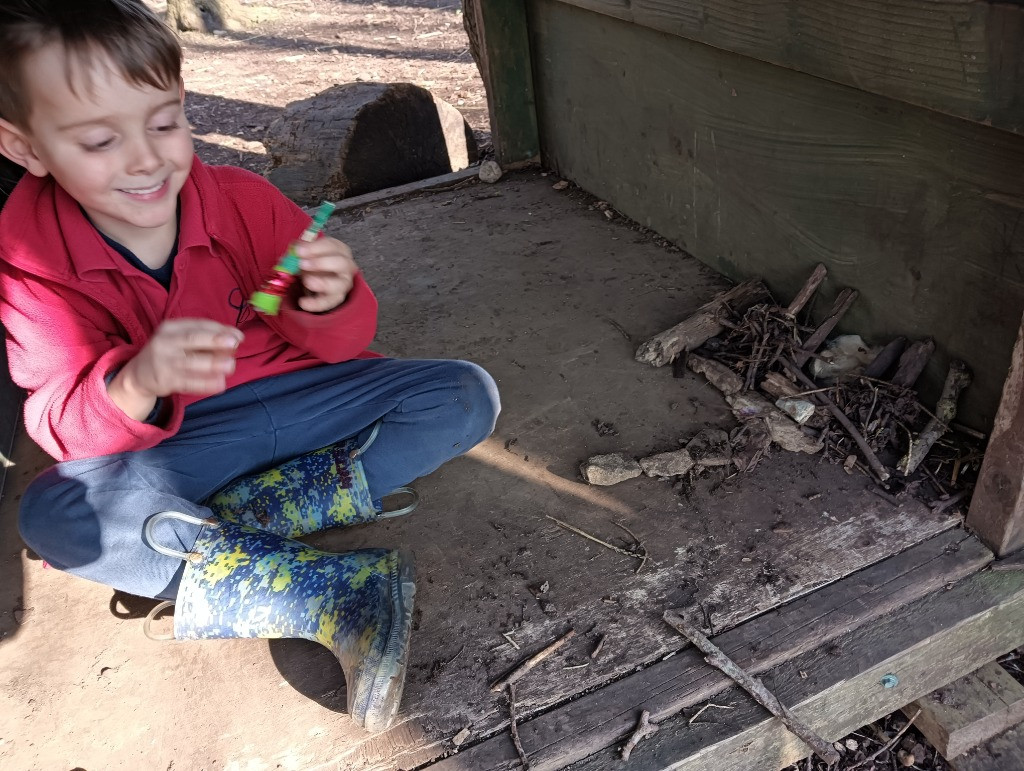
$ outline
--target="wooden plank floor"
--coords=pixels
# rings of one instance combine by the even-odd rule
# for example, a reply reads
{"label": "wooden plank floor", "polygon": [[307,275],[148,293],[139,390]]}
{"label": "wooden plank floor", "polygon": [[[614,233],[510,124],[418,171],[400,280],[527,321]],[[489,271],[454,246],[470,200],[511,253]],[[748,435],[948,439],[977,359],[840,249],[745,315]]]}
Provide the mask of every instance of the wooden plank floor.
{"label": "wooden plank floor", "polygon": [[[598,452],[623,451],[639,456],[674,448],[704,427],[735,425],[723,399],[703,382],[636,364],[631,355],[637,343],[680,319],[724,286],[721,277],[619,220],[610,221],[577,192],[554,192],[551,178],[532,172],[508,176],[495,186],[472,185],[345,214],[332,221],[329,232],[349,242],[382,304],[377,350],[390,355],[469,358],[486,367],[498,380],[504,408],[493,438],[418,483],[424,504],[411,518],[317,536],[314,543],[335,550],[365,546],[402,546],[415,552],[419,574],[413,648],[401,722],[386,734],[368,737],[347,723],[343,677],[329,652],[312,643],[285,640],[155,644],[142,638],[138,614],[146,603],[115,606],[109,590],[43,568],[21,551],[13,523],[19,490],[45,461],[20,441],[2,514],[4,552],[0,561],[0,765],[10,769],[50,767],[117,768],[157,767],[406,769],[434,760],[452,749],[451,737],[469,727],[468,747],[501,732],[507,724],[506,700],[486,686],[521,658],[573,627],[577,638],[520,683],[520,710],[529,718],[662,659],[682,646],[660,617],[670,607],[703,605],[719,632],[946,532],[960,521],[911,503],[896,508],[865,490],[866,479],[810,457],[774,454],[749,474],[720,483],[708,481],[684,496],[667,483],[641,478],[610,488],[590,488],[578,478],[578,462]],[[626,543],[618,522],[636,533],[651,554],[646,567],[566,531],[545,517],[550,513],[607,540]],[[547,581],[546,613],[531,589]],[[604,652],[593,662],[588,656],[603,635]],[[613,424],[616,433],[597,432],[594,421]]]}

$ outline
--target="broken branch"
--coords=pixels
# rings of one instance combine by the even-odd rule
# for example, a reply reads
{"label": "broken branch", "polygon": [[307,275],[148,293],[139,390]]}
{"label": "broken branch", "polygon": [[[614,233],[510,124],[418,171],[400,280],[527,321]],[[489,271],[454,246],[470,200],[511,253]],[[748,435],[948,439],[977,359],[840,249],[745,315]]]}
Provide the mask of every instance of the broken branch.
{"label": "broken branch", "polygon": [[964,362],[954,359],[950,364],[948,373],[939,399],[936,405],[935,413],[915,440],[910,443],[906,454],[900,462],[899,468],[904,476],[908,476],[915,471],[941,436],[945,434],[957,411],[957,402],[961,393],[972,381],[972,373]]}
{"label": "broken branch", "polygon": [[913,343],[900,357],[898,368],[891,381],[895,385],[906,388],[910,388],[914,385],[926,366],[935,350],[935,343],[930,337]]}
{"label": "broken branch", "polygon": [[650,712],[647,710],[643,710],[636,728],[626,743],[621,749],[621,757],[624,761],[628,760],[632,751],[640,741],[654,734],[659,730],[659,726],[650,722]]}
{"label": "broken branch", "polygon": [[804,344],[802,350],[795,352],[793,357],[798,366],[802,367],[821,345],[836,326],[858,296],[857,290],[848,288],[841,291],[837,297],[827,317],[811,335]]}
{"label": "broken branch", "polygon": [[[884,482],[892,475],[882,464],[865,439],[843,412],[829,397],[822,393],[813,393],[810,397],[828,409],[855,442],[871,469],[880,480]],[[809,389],[816,389],[816,384],[795,365],[781,356],[778,362]]]}
{"label": "broken branch", "polygon": [[760,279],[750,279],[718,295],[685,320],[645,342],[636,351],[635,360],[655,366],[662,366],[669,363],[682,351],[695,349],[711,338],[721,333],[724,328],[718,318],[724,308],[729,308],[743,313],[758,300],[768,296],[768,292]]}
{"label": "broken branch", "polygon": [[575,630],[570,630],[536,654],[515,667],[509,674],[495,681],[490,687],[491,692],[501,691],[505,686],[516,682],[532,669],[555,652],[567,642],[575,636]]}
{"label": "broken branch", "polygon": [[515,685],[512,683],[508,683],[507,690],[509,702],[510,714],[510,734],[524,771],[529,771],[530,767],[528,759],[523,747],[518,733],[515,700]]}
{"label": "broken branch", "polygon": [[830,764],[838,763],[839,755],[833,746],[792,714],[758,679],[753,677],[743,670],[696,628],[675,611],[669,610],[664,615],[664,620],[686,638],[706,655],[706,661],[720,670],[732,679],[745,690],[758,702],[776,717],[793,733],[808,745],[824,760]]}
{"label": "broken branch", "polygon": [[786,313],[792,316],[796,316],[804,307],[827,276],[827,270],[825,266],[819,263],[814,270],[801,289],[786,309]]}

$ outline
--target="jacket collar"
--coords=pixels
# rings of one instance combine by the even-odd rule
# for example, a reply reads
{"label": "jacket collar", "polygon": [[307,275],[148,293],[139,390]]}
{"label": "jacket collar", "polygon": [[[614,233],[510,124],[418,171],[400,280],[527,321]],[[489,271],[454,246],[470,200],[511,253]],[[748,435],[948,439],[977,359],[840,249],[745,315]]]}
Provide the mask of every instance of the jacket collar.
{"label": "jacket collar", "polygon": [[[124,269],[124,260],[105,242],[74,199],[50,177],[41,178],[26,174],[18,183],[0,214],[0,259],[27,273],[62,282],[102,280],[103,271]],[[211,247],[211,241],[222,228],[220,209],[215,196],[204,196],[201,191],[213,185],[209,169],[195,156],[193,166],[179,197],[181,216],[178,239],[179,253],[191,247]]]}

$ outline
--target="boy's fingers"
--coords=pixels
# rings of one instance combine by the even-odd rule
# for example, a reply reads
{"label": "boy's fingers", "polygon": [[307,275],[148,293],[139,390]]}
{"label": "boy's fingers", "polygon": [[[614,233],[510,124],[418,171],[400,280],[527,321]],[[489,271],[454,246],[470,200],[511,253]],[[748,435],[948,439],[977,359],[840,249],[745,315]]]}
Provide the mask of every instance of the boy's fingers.
{"label": "boy's fingers", "polygon": [[184,352],[184,366],[188,371],[190,375],[204,375],[213,373],[220,374],[232,374],[235,369],[235,361],[233,357],[202,350]]}
{"label": "boy's fingers", "polygon": [[223,377],[198,377],[194,376],[183,379],[180,388],[174,390],[182,393],[209,394],[220,393],[226,389],[226,379]]}
{"label": "boy's fingers", "polygon": [[335,296],[312,295],[298,298],[298,303],[301,308],[306,311],[315,313],[330,310],[338,306],[342,300]]}

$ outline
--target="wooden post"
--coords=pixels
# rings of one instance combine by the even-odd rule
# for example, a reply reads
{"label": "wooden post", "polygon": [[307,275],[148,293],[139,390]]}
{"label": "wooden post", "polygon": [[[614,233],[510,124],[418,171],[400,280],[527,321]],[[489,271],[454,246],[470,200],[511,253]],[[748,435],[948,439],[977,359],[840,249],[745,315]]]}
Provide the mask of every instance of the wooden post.
{"label": "wooden post", "polygon": [[1024,417],[1024,320],[1022,320],[1001,399],[973,497],[966,524],[999,556],[1006,555],[1024,546]]}
{"label": "wooden post", "polygon": [[495,152],[498,161],[503,167],[539,158],[539,142],[526,6],[525,0],[463,0],[464,20],[473,53],[485,84]]}

